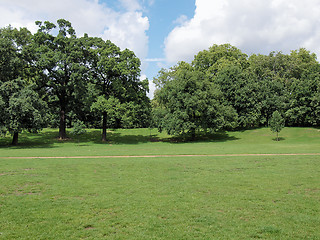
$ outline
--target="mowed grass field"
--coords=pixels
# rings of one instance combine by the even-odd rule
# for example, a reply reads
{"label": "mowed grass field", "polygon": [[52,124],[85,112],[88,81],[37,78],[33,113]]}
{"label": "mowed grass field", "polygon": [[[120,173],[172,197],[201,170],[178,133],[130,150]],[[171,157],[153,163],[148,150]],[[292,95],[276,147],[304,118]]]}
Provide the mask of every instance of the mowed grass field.
{"label": "mowed grass field", "polygon": [[[194,143],[186,142],[178,143],[164,134],[159,134],[154,130],[145,129],[109,131],[110,142],[100,143],[99,131],[93,130],[82,136],[62,142],[56,140],[57,130],[46,130],[40,135],[22,134],[19,147],[9,147],[10,138],[1,138],[0,143],[0,239],[320,239],[320,155],[264,156],[218,156],[160,157],[152,158],[138,157],[144,155],[207,154],[212,155],[270,153],[320,153],[320,130],[312,128],[286,128],[280,133],[281,141],[274,141],[275,135],[266,128],[239,132],[227,132],[203,137]],[[80,158],[80,156],[108,156],[119,156],[132,155],[137,157],[125,158]],[[79,158],[22,158],[38,156],[46,157],[63,156],[79,156]],[[7,157],[23,157],[17,159]]]}
{"label": "mowed grass field", "polygon": [[60,141],[57,139],[58,133],[57,129],[46,129],[40,134],[20,134],[19,145],[14,147],[9,145],[12,140],[10,135],[5,138],[0,138],[0,157],[32,157],[36,156],[43,157],[86,156],[141,155],[202,154],[206,155],[219,154],[252,154],[271,153],[275,154],[284,153],[320,153],[320,129],[312,128],[286,128],[281,131],[279,142],[275,141],[276,135],[271,132],[269,128],[262,128],[253,130],[217,133],[212,135],[201,136],[194,142],[187,141],[170,137],[164,133],[158,133],[156,129],[152,130],[148,129],[130,129],[110,130],[107,135],[110,140],[106,143],[101,143],[101,130],[90,130],[85,134],[78,136],[69,135],[70,139],[66,141]]}

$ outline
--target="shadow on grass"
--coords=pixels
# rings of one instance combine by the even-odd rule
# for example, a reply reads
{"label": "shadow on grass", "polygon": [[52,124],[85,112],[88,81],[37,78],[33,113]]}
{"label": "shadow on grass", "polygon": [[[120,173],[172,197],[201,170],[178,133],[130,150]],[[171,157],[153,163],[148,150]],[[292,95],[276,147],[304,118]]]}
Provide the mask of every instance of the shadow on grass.
{"label": "shadow on grass", "polygon": [[157,134],[148,134],[144,135],[138,134],[127,134],[119,132],[113,131],[107,132],[107,142],[101,142],[101,130],[90,130],[83,134],[79,135],[68,134],[68,139],[64,140],[59,140],[57,136],[58,136],[58,131],[44,131],[38,134],[34,134],[26,133],[20,134],[19,139],[19,144],[16,146],[10,146],[12,139],[10,136],[0,139],[0,148],[19,149],[42,148],[57,148],[56,143],[73,143],[77,146],[89,146],[93,144],[136,144],[152,142],[182,143],[201,142],[224,142],[228,141],[237,140],[238,138],[231,136],[224,132],[210,133],[203,133],[205,132],[198,133],[195,139],[191,141],[189,135],[184,135],[177,137],[160,138]]}
{"label": "shadow on grass", "polygon": [[195,139],[191,139],[190,135],[188,134],[183,135],[175,137],[160,139],[160,141],[174,143],[179,143],[206,142],[224,142],[229,141],[238,140],[239,138],[233,136],[229,136],[226,132],[222,131],[219,132],[213,133],[211,133],[201,132],[196,135]]}
{"label": "shadow on grass", "polygon": [[[107,132],[107,142],[102,142],[102,135],[101,130],[90,130],[92,131],[86,133],[82,135],[75,136],[71,134],[68,136],[72,139],[68,140],[71,142],[78,143],[79,146],[84,146],[88,145],[89,142],[97,144],[111,144],[109,143],[116,144],[134,144],[145,143],[150,142],[150,135],[127,135],[112,131],[113,132]],[[156,137],[156,135],[151,135],[151,137]]]}
{"label": "shadow on grass", "polygon": [[19,134],[19,140],[18,145],[15,146],[11,145],[12,137],[10,136],[0,139],[0,148],[17,149],[39,148],[54,148],[53,143],[54,145],[56,134],[55,132],[42,132],[40,133],[35,134],[29,133],[25,133]]}
{"label": "shadow on grass", "polygon": [[282,141],[287,140],[283,137],[279,137],[277,140],[277,138],[273,138],[272,140],[277,142],[278,140],[279,142]]}

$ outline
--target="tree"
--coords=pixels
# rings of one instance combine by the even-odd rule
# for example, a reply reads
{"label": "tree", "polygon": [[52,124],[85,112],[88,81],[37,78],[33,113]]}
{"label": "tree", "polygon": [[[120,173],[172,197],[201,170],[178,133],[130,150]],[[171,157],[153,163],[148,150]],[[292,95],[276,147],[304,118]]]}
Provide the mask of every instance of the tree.
{"label": "tree", "polygon": [[175,68],[172,68],[170,72],[162,71],[160,75],[163,73],[168,76],[158,78],[167,80],[159,84],[156,78],[155,82],[159,88],[155,93],[155,99],[157,108],[154,112],[155,121],[159,131],[166,130],[171,135],[180,135],[184,133],[189,133],[194,141],[197,130],[207,130],[216,131],[228,127],[234,127],[236,120],[236,113],[232,107],[223,104],[221,92],[217,89],[213,83],[209,81],[201,71],[197,71],[190,64],[181,61]]}
{"label": "tree", "polygon": [[[128,107],[135,105],[150,105],[150,100],[147,98],[146,93],[148,89],[148,81],[140,81],[140,61],[133,52],[127,49],[123,50],[123,51],[109,40],[105,41],[99,38],[90,38],[85,36],[90,55],[90,77],[95,89],[96,99],[92,106],[92,110],[99,113],[102,118],[102,140],[105,141],[107,140],[106,134],[107,122],[115,116],[115,111],[119,109],[118,104],[122,106],[126,103]],[[115,125],[120,126],[122,116],[116,118],[117,122]],[[114,104],[116,100],[118,103]],[[113,106],[115,109],[111,109]],[[130,113],[128,110],[126,113]]]}
{"label": "tree", "polygon": [[[39,26],[38,32],[34,36],[34,40],[37,57],[36,63],[39,70],[42,74],[39,83],[46,93],[51,105],[59,107],[59,139],[66,139],[66,117],[71,105],[75,103],[75,99],[83,97],[83,92],[85,92],[85,80],[87,76],[86,49],[81,42],[76,36],[75,31],[71,25],[71,23],[63,19],[57,21],[58,26],[50,22],[46,21],[43,23],[39,21],[35,23]],[[58,31],[57,35],[54,34]]]}
{"label": "tree", "polygon": [[289,64],[289,60],[288,56],[283,54],[280,52],[277,53],[273,52],[268,55],[254,55],[250,56],[249,61],[250,66],[249,66],[248,70],[252,76],[253,80],[253,84],[256,84],[255,98],[260,111],[259,126],[266,126],[274,111],[278,110],[284,112],[287,106],[287,100],[288,94],[286,85],[288,80],[290,77]]}
{"label": "tree", "polygon": [[92,104],[91,109],[93,112],[97,112],[101,115],[105,117],[103,117],[102,136],[102,140],[103,142],[107,141],[106,133],[107,125],[107,118],[104,116],[109,116],[110,119],[114,119],[115,122],[117,119],[121,119],[122,107],[119,100],[117,98],[111,97],[107,100],[104,96],[100,96],[96,99],[98,100]]}
{"label": "tree", "polygon": [[292,70],[294,77],[290,79],[287,84],[288,93],[288,102],[285,114],[288,126],[319,126],[320,120],[319,110],[320,108],[319,100],[320,90],[320,64],[316,60],[316,56],[303,48],[298,51],[292,51],[290,55],[291,60]]}
{"label": "tree", "polygon": [[246,68],[248,65],[247,59],[247,55],[243,53],[237,48],[229,44],[225,44],[221,45],[215,45],[211,46],[208,50],[204,50],[198,53],[195,57],[192,63],[196,70],[199,70],[206,73],[208,78],[212,78],[227,64],[231,63],[240,67],[241,68]]}
{"label": "tree", "polygon": [[18,135],[22,130],[26,130],[30,132],[37,132],[45,126],[46,122],[46,104],[39,96],[34,90],[32,85],[26,85],[26,82],[20,79],[15,79],[17,80],[8,81],[0,85],[0,94],[5,100],[3,106],[3,111],[1,121],[6,131],[10,132],[13,136],[12,145],[18,145]]}
{"label": "tree", "polygon": [[31,46],[31,34],[27,29],[23,28],[19,30],[10,27],[0,29],[0,110],[0,124],[1,132],[4,133],[9,131],[13,136],[12,145],[18,145],[18,135],[23,130],[27,130],[30,132],[37,132],[45,125],[46,119],[45,109],[46,105],[44,101],[40,99],[38,94],[35,90],[35,84],[33,83],[35,70],[32,66],[33,58],[33,54]]}
{"label": "tree", "polygon": [[218,86],[222,92],[227,105],[231,105],[237,112],[238,116],[238,127],[243,128],[247,128],[259,126],[261,117],[261,102],[259,98],[259,85],[255,81],[253,74],[246,70],[242,70],[238,65],[231,64],[227,64],[219,71],[214,79],[214,83]]}
{"label": "tree", "polygon": [[277,133],[277,141],[279,141],[279,133],[284,127],[285,123],[284,119],[278,111],[274,111],[276,112],[273,112],[272,116],[269,122],[270,130]]}
{"label": "tree", "polygon": [[200,71],[221,90],[225,101],[225,105],[230,105],[238,112],[238,127],[242,127],[245,128],[259,125],[260,113],[259,104],[257,98],[257,86],[254,81],[252,75],[247,69],[249,65],[246,54],[242,53],[239,49],[229,44],[222,45],[213,45],[207,50],[199,52],[195,57],[192,63],[195,69]]}

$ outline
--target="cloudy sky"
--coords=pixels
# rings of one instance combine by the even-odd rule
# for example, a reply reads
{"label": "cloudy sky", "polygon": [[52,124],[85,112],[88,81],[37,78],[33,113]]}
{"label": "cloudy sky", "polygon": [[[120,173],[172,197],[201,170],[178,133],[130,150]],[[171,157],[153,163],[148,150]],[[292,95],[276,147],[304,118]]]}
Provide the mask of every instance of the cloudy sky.
{"label": "cloudy sky", "polygon": [[98,36],[109,39],[122,48],[128,48],[134,51],[142,61],[142,74],[152,80],[157,74],[158,70],[162,67],[169,67],[180,61],[190,61],[196,53],[214,44],[220,44],[229,43],[239,48],[247,54],[258,53],[267,54],[271,51],[280,51],[287,53],[300,47],[304,47],[320,56],[320,0],[182,0],[0,0],[0,27],[4,27],[10,24],[14,27],[26,27],[34,33],[37,29],[34,23],[37,20],[56,22],[57,19],[62,18],[69,20],[76,30],[79,37],[86,33],[92,36]]}

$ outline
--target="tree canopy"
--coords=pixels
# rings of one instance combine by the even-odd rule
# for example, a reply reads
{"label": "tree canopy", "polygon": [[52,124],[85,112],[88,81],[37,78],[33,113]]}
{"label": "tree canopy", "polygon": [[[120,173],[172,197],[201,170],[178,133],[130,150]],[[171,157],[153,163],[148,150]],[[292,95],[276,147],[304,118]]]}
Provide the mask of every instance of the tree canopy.
{"label": "tree canopy", "polygon": [[[0,125],[2,133],[6,129],[15,135],[23,129],[35,131],[44,126],[59,126],[59,139],[67,139],[66,128],[74,123],[84,122],[87,126],[99,125],[101,115],[103,130],[105,134],[108,119],[104,111],[91,111],[93,105],[103,99],[116,99],[122,106],[124,119],[119,118],[117,122],[119,128],[122,124],[133,127],[146,126],[150,117],[150,101],[146,94],[148,90],[148,80],[140,81],[140,61],[133,52],[127,49],[122,50],[110,41],[94,37],[90,37],[86,34],[82,37],[77,37],[74,29],[69,21],[61,19],[55,24],[48,21],[36,23],[39,30],[33,35],[25,28],[19,30],[9,27],[0,29],[0,100],[1,110]],[[139,119],[136,125],[127,122],[133,117]],[[42,111],[44,108],[48,114],[48,119]],[[113,108],[113,104],[107,106]],[[123,106],[128,106],[127,110]]]}
{"label": "tree canopy", "polygon": [[18,134],[24,130],[35,132],[44,127],[59,127],[59,139],[67,138],[66,128],[76,126],[80,133],[84,126],[102,128],[102,141],[107,141],[107,128],[130,128],[156,126],[160,131],[164,130],[173,135],[188,134],[193,140],[198,131],[215,131],[238,128],[267,127],[276,111],[283,117],[285,126],[320,126],[320,65],[315,54],[303,48],[285,54],[281,52],[272,52],[268,55],[256,54],[249,56],[230,44],[212,45],[209,49],[198,52],[190,63],[180,62],[168,69],[161,69],[154,79],[157,88],[152,101],[147,97],[148,87],[148,79],[140,81],[140,60],[130,49],[121,49],[109,40],[87,36],[79,37],[69,21],[61,19],[56,23],[37,21],[38,30],[34,35],[25,28],[15,29],[10,26],[0,29],[0,133],[10,132],[13,136],[13,144],[18,143]]}
{"label": "tree canopy", "polygon": [[34,74],[35,70],[32,66],[32,62],[34,61],[33,54],[30,50],[31,40],[31,34],[27,29],[23,28],[19,30],[10,27],[0,29],[0,106],[1,110],[0,115],[0,128],[2,133],[10,132],[13,136],[12,144],[14,145],[18,144],[18,134],[23,130],[27,130],[31,132],[36,132],[44,127],[46,122],[46,116],[45,112],[46,104],[40,97],[35,90],[35,86],[32,82],[34,78]]}
{"label": "tree canopy", "polygon": [[[159,130],[165,129],[170,134],[176,134],[196,128],[206,130],[210,125],[213,129],[238,128],[247,128],[267,126],[274,112],[278,111],[283,116],[286,126],[319,126],[320,66],[316,59],[316,55],[303,48],[293,51],[289,55],[281,52],[272,52],[268,55],[254,55],[248,56],[235,47],[228,44],[214,45],[207,50],[203,50],[197,54],[191,64],[181,63],[169,69],[162,69],[154,80],[157,88],[153,105],[155,106],[154,114]],[[215,107],[217,115],[212,115],[206,106],[217,106],[221,107]],[[216,125],[212,124],[214,120]]]}
{"label": "tree canopy", "polygon": [[[155,94],[155,100],[158,104],[155,116],[157,125],[160,130],[165,130],[170,134],[177,135],[185,133],[190,133],[192,139],[195,139],[196,130],[201,129],[216,131],[220,129],[234,126],[236,119],[236,112],[230,106],[224,105],[222,93],[213,83],[209,81],[201,71],[196,70],[189,64],[181,61],[176,67],[167,72],[162,73],[157,82],[159,89]],[[164,83],[161,79],[166,79]]]}

